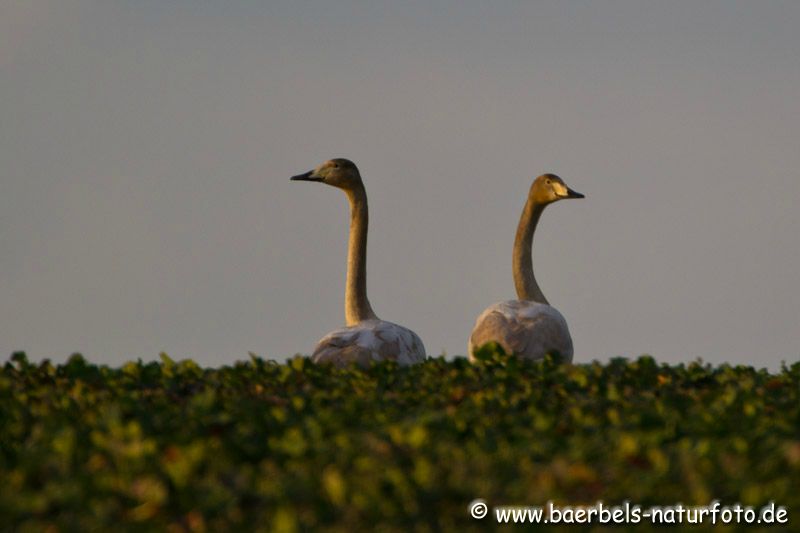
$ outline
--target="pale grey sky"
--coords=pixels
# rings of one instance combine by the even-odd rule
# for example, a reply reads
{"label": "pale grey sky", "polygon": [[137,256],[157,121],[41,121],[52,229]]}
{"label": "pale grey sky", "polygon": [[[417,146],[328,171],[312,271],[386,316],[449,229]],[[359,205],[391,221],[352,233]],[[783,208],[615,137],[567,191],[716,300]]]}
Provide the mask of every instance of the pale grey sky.
{"label": "pale grey sky", "polygon": [[532,178],[547,171],[556,173],[587,199],[557,204],[545,211],[534,245],[534,265],[543,291],[570,323],[578,362],[649,353],[666,363],[702,359],[775,368],[800,357],[800,3],[791,1],[436,2],[358,2],[147,0],[6,0],[0,4],[0,357],[19,349],[60,362],[77,350],[95,362],[116,364],[132,358],[155,359],[160,351],[208,365],[228,364],[252,352],[275,359],[310,350],[324,333],[342,324],[348,205],[342,192],[317,184],[290,183],[288,178],[333,156],[349,157],[361,168],[370,200],[369,295],[378,316],[416,330],[431,354],[463,354],[475,317],[492,302],[514,297],[510,260],[514,231]]}

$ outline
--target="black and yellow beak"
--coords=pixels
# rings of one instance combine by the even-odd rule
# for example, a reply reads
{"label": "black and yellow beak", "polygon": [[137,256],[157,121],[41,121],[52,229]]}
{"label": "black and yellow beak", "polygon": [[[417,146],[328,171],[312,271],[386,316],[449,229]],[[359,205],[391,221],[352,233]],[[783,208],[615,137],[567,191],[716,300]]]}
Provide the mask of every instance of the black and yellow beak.
{"label": "black and yellow beak", "polygon": [[302,174],[296,175],[291,177],[290,180],[299,181],[304,181],[319,182],[323,180],[323,178],[313,175],[314,171],[313,170]]}
{"label": "black and yellow beak", "polygon": [[567,187],[567,193],[566,198],[585,198],[585,195],[576,191],[572,190],[571,188]]}

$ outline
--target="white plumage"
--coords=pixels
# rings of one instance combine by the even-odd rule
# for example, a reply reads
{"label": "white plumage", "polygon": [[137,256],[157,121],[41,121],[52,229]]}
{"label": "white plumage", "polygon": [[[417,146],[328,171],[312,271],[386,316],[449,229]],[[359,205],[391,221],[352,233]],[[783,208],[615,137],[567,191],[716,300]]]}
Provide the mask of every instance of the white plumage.
{"label": "white plumage", "polygon": [[544,174],[535,179],[531,186],[518,226],[513,249],[512,268],[518,299],[496,303],[486,309],[477,319],[468,343],[468,356],[474,360],[474,351],[490,342],[496,342],[508,353],[531,359],[542,359],[549,353],[558,352],[565,362],[571,362],[573,357],[573,344],[566,321],[560,312],[550,305],[536,282],[532,264],[532,248],[533,238],[539,218],[547,205],[563,199],[585,197],[566,186],[562,179],[552,174]]}
{"label": "white plumage", "polygon": [[566,321],[559,311],[550,305],[530,301],[510,300],[494,304],[487,308],[477,319],[468,343],[468,353],[472,356],[474,350],[489,342],[496,342],[508,353],[535,360],[544,358],[547,353],[559,352],[565,362],[571,362],[573,357],[573,345]]}
{"label": "white plumage", "polygon": [[409,365],[425,361],[426,355],[424,346],[418,335],[408,329],[393,323],[377,319],[363,320],[355,326],[345,327],[332,331],[320,340],[311,358],[317,363],[331,363],[340,366],[353,362],[364,366],[373,361],[393,360],[402,365]]}
{"label": "white plumage", "polygon": [[313,352],[312,359],[318,363],[331,363],[341,367],[353,362],[366,367],[371,361],[395,361],[401,365],[410,365],[424,361],[426,357],[425,349],[420,338],[410,330],[396,324],[378,319],[367,297],[366,282],[366,258],[368,222],[368,209],[366,192],[357,167],[347,159],[333,159],[322,164],[312,171],[293,177],[293,180],[320,182],[342,189],[346,194],[350,204],[351,218],[348,246],[348,263],[345,287],[345,327],[336,330],[323,337]]}

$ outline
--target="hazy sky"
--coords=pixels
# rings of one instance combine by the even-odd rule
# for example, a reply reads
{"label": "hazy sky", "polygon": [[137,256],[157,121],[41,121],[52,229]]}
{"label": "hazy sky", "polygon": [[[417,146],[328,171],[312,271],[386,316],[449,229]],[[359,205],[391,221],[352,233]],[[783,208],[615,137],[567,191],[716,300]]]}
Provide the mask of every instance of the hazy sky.
{"label": "hazy sky", "polygon": [[510,246],[531,179],[544,172],[555,172],[587,199],[557,203],[545,211],[534,244],[534,265],[542,290],[569,321],[578,362],[648,353],[665,362],[703,360],[776,367],[800,359],[800,5],[799,1],[694,1],[394,2],[135,0],[4,0],[0,5],[0,358],[23,349],[33,358],[60,361],[76,351],[101,364],[157,358],[159,351],[215,366],[246,358],[248,350],[274,359],[311,351],[322,334],[342,325],[348,215],[345,196],[334,188],[287,179],[333,156],[349,157],[360,167],[370,200],[369,296],[377,315],[419,332],[430,354],[463,354],[476,316],[492,302],[514,297]]}

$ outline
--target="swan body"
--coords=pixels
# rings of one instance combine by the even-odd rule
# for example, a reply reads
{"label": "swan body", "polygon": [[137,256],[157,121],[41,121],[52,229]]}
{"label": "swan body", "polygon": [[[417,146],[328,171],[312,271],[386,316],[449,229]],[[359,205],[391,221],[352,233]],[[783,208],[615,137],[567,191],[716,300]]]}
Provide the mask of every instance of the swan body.
{"label": "swan body", "polygon": [[537,223],[546,206],[561,199],[585,197],[566,186],[562,179],[552,174],[545,174],[536,178],[531,186],[526,204],[519,222],[514,245],[512,263],[514,281],[518,299],[496,303],[484,310],[477,319],[468,343],[468,356],[474,361],[474,351],[489,342],[497,342],[507,353],[534,360],[543,358],[549,353],[558,352],[565,362],[571,362],[573,357],[573,345],[566,320],[560,312],[550,305],[536,282],[532,265],[532,242]]}
{"label": "swan body", "polygon": [[468,353],[472,356],[474,350],[490,342],[496,342],[509,354],[514,353],[521,357],[535,360],[541,359],[548,353],[558,352],[565,362],[572,362],[573,346],[566,320],[558,310],[549,305],[532,301],[518,300],[509,300],[490,305],[478,318],[469,340]]}
{"label": "swan body", "polygon": [[366,256],[368,217],[367,195],[356,165],[347,159],[336,158],[325,162],[313,170],[291,178],[291,180],[320,182],[342,189],[346,194],[350,204],[350,232],[348,244],[348,260],[345,293],[345,326],[328,334],[320,340],[312,355],[312,360],[317,363],[330,363],[340,367],[352,363],[366,366],[372,361],[395,361],[401,365],[409,365],[425,361],[426,353],[422,341],[413,331],[393,323],[381,320],[376,316],[367,297],[366,288]]}
{"label": "swan body", "polygon": [[340,328],[329,333],[320,340],[312,356],[312,360],[317,363],[331,363],[340,367],[355,362],[362,366],[368,366],[371,361],[381,361],[392,360],[403,366],[410,365],[424,361],[426,357],[422,341],[413,331],[393,323],[377,319],[368,319],[360,322],[354,326]]}

